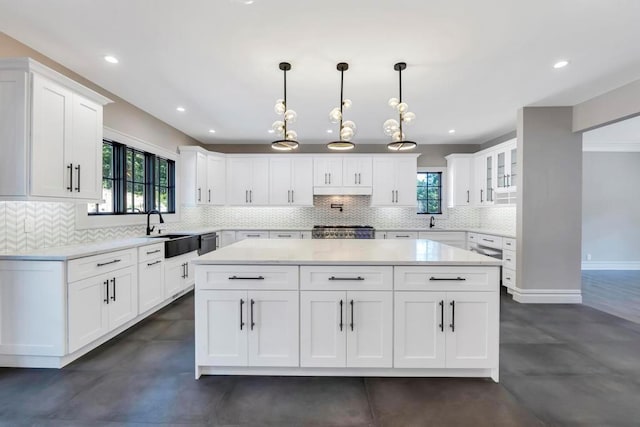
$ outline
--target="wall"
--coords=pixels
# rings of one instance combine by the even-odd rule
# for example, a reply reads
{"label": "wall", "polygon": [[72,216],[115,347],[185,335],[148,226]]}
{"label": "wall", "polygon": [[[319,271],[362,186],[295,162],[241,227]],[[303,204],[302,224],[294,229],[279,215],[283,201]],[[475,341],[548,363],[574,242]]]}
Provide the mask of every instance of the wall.
{"label": "wall", "polygon": [[[582,219],[582,259],[585,266],[591,264],[605,268],[629,268],[634,265],[640,269],[640,152],[627,153],[585,152],[583,156]],[[587,254],[591,254],[591,263],[587,262]]]}
{"label": "wall", "polygon": [[572,128],[574,132],[584,131],[609,124],[618,121],[632,117],[640,114],[640,80],[637,80],[621,87],[586,101],[573,107],[573,119]]}
{"label": "wall", "polygon": [[481,150],[487,149],[502,143],[513,139],[517,137],[517,131],[515,130],[513,131],[498,137],[485,142],[481,144]]}

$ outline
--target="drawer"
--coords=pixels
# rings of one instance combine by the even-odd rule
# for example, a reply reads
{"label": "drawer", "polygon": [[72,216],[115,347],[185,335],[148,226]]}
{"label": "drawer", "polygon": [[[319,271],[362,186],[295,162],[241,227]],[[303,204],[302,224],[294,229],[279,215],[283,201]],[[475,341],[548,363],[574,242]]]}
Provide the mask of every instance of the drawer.
{"label": "drawer", "polygon": [[87,257],[72,260],[68,262],[67,271],[67,280],[69,283],[90,277],[106,273],[137,264],[137,248],[105,253],[103,254]]}
{"label": "drawer", "polygon": [[516,239],[508,238],[503,238],[503,249],[506,250],[510,250],[515,251],[516,249]]}
{"label": "drawer", "polygon": [[235,234],[236,241],[238,241],[246,239],[257,238],[268,239],[269,237],[269,232],[267,231],[236,231],[236,236]]}
{"label": "drawer", "polygon": [[393,267],[381,266],[302,266],[300,269],[300,286],[301,290],[393,290]]}
{"label": "drawer", "polygon": [[416,291],[427,290],[450,291],[462,290],[485,291],[497,291],[499,286],[499,267],[486,267],[444,266],[422,267],[406,266],[408,267],[394,267],[394,289],[397,291]]}
{"label": "drawer", "polygon": [[502,278],[502,285],[510,289],[514,289],[516,285],[516,280],[515,271],[510,269],[504,268],[503,267]]}
{"label": "drawer", "polygon": [[472,242],[474,243],[478,241],[478,234],[476,233],[471,233],[471,232],[467,234],[467,240],[468,242]]}
{"label": "drawer", "polygon": [[514,251],[508,250],[504,250],[502,260],[503,258],[503,267],[508,269],[515,270],[516,268],[516,252]]}
{"label": "drawer", "polygon": [[477,244],[482,246],[489,247],[497,249],[502,249],[503,241],[502,237],[490,235],[482,234],[478,234]]}
{"label": "drawer", "polygon": [[297,231],[270,231],[269,234],[269,238],[272,239],[301,239],[301,232]]}
{"label": "drawer", "polygon": [[392,232],[388,231],[387,230],[385,239],[418,239],[418,232],[413,231],[411,232]]}
{"label": "drawer", "polygon": [[450,244],[450,242],[456,242],[465,243],[465,232],[447,232],[439,231],[431,232],[427,231],[425,232],[419,232],[419,239],[426,239],[440,242]]}
{"label": "drawer", "polygon": [[217,265],[199,265],[196,269],[196,277],[197,289],[242,290],[298,290],[298,266],[263,266]]}
{"label": "drawer", "polygon": [[144,246],[138,248],[138,262],[140,263],[151,260],[155,260],[159,258],[164,258],[164,242],[158,243],[150,245]]}

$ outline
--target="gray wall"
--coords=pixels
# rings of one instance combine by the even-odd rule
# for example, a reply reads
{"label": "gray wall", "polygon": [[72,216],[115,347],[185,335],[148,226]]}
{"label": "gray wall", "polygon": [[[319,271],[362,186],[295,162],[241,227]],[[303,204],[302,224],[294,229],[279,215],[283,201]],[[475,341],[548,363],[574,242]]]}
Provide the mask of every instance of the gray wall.
{"label": "gray wall", "polygon": [[583,158],[582,260],[587,261],[587,254],[592,254],[591,262],[619,262],[640,261],[640,152],[627,153],[585,152]]}
{"label": "gray wall", "polygon": [[483,150],[513,139],[517,137],[517,131],[515,130],[506,134],[485,142],[481,144],[481,149]]}
{"label": "gray wall", "polygon": [[584,131],[598,127],[635,116],[640,115],[640,80],[638,80],[574,106],[572,127],[574,131]]}
{"label": "gray wall", "polygon": [[124,133],[170,150],[175,151],[177,146],[184,145],[200,145],[197,141],[124,100],[100,87],[88,80],[38,52],[10,37],[4,33],[0,32],[0,58],[13,57],[30,57],[64,75],[84,85],[109,98],[114,102],[104,107],[104,125]]}
{"label": "gray wall", "polygon": [[522,169],[517,181],[518,190],[517,199],[517,287],[524,289],[581,289],[581,242],[582,202],[582,135],[572,133],[572,107],[525,107],[518,112],[518,163]]}

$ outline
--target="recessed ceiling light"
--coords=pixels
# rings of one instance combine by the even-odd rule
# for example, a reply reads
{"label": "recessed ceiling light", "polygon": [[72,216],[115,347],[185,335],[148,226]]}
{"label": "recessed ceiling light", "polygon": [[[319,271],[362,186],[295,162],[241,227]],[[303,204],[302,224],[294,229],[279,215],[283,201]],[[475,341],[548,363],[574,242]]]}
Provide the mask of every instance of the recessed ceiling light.
{"label": "recessed ceiling light", "polygon": [[333,130],[332,129],[328,129],[326,132],[329,134],[332,134],[333,132]]}
{"label": "recessed ceiling light", "polygon": [[271,134],[273,134],[275,131],[273,129],[269,129],[267,132]]}
{"label": "recessed ceiling light", "polygon": [[179,106],[175,109],[179,112],[184,112],[187,110],[184,107],[180,106]]}
{"label": "recessed ceiling light", "polygon": [[213,133],[212,134],[216,132],[214,129],[209,129],[209,133]]}
{"label": "recessed ceiling light", "polygon": [[115,64],[119,63],[119,60],[115,57],[110,55],[106,55],[105,57],[104,55],[104,60],[110,63]]}
{"label": "recessed ceiling light", "polygon": [[454,134],[456,131],[455,129],[451,129],[447,132],[450,134]]}
{"label": "recessed ceiling light", "polygon": [[558,69],[566,67],[569,63],[570,62],[566,60],[562,60],[557,62],[553,65],[553,68]]}

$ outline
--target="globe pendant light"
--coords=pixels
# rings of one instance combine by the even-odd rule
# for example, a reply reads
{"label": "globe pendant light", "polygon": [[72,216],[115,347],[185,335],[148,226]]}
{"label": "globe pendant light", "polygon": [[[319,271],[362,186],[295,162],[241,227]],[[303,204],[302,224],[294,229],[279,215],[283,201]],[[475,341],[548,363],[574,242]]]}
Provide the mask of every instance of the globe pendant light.
{"label": "globe pendant light", "polygon": [[281,151],[291,151],[298,148],[299,144],[296,140],[298,134],[293,130],[288,130],[288,124],[295,122],[297,116],[296,112],[287,108],[287,98],[286,75],[287,71],[291,70],[291,64],[286,62],[281,62],[278,68],[284,72],[284,99],[278,99],[274,108],[276,113],[279,115],[283,115],[283,120],[278,120],[273,123],[272,128],[276,134],[282,137],[282,138],[271,143],[272,148]]}
{"label": "globe pendant light", "polygon": [[405,135],[403,131],[403,124],[411,124],[415,119],[415,114],[408,111],[408,105],[402,101],[402,71],[406,68],[407,64],[403,62],[399,62],[394,65],[394,70],[398,71],[399,79],[399,97],[390,99],[388,103],[390,107],[397,111],[400,120],[390,119],[384,122],[383,129],[386,135],[392,137],[392,142],[387,145],[387,149],[394,151],[403,151],[412,149],[416,147],[417,143],[413,141],[408,141],[404,139]]}
{"label": "globe pendant light", "polygon": [[349,67],[347,63],[341,63],[343,62],[337,64],[337,70],[341,72],[340,93],[340,106],[335,108],[330,112],[329,116],[331,123],[339,123],[339,130],[340,140],[331,142],[326,145],[330,150],[342,151],[354,149],[355,144],[351,142],[351,138],[355,135],[356,129],[355,123],[352,121],[343,121],[343,110],[350,108],[352,102],[348,99],[343,99],[343,91],[344,71],[348,70]]}

